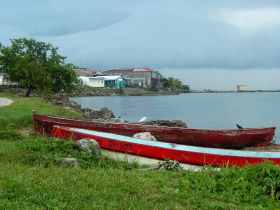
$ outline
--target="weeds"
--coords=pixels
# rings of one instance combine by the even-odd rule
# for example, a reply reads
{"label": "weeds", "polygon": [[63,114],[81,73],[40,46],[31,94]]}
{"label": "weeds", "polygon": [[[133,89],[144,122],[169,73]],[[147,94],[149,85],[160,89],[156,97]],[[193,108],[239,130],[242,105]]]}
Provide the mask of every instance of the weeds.
{"label": "weeds", "polygon": [[80,163],[80,167],[84,169],[95,168],[100,168],[104,169],[113,168],[117,169],[130,170],[138,168],[139,166],[138,164],[125,162],[116,161],[112,159],[105,157],[98,159],[92,153],[84,151],[78,149],[76,142],[71,141],[67,140],[59,140],[55,138],[51,138],[34,136],[28,139],[23,139],[17,143],[16,148],[12,149],[17,151],[17,153],[7,161],[13,162],[17,162],[31,167],[36,166],[50,167],[51,166],[60,166],[61,164],[60,158],[76,158]]}
{"label": "weeds", "polygon": [[276,166],[269,162],[264,163],[255,165],[248,165],[242,168],[238,167],[225,168],[218,171],[207,171],[202,174],[192,177],[192,182],[190,182],[190,187],[197,189],[200,191],[213,195],[217,195],[223,199],[233,201],[237,203],[242,203],[249,202],[257,205],[260,201],[266,203],[273,202],[279,200],[280,190],[280,167]]}
{"label": "weeds", "polygon": [[[216,170],[207,168],[201,172],[194,172],[179,170],[164,171],[146,170],[137,170],[142,167],[135,163],[121,162],[105,157],[97,159],[90,153],[78,150],[75,142],[58,140],[54,138],[43,137],[34,135],[30,130],[32,126],[32,108],[39,112],[74,117],[79,117],[78,113],[71,112],[59,107],[44,103],[40,98],[13,98],[16,102],[8,107],[0,107],[0,209],[268,209],[280,209],[280,167],[268,162],[255,165],[249,165],[242,168],[232,167]],[[68,157],[76,158],[80,163],[80,168],[74,168],[67,166],[62,166],[57,159]],[[167,164],[167,169],[173,169],[173,165]],[[21,132],[27,130],[29,132]]]}

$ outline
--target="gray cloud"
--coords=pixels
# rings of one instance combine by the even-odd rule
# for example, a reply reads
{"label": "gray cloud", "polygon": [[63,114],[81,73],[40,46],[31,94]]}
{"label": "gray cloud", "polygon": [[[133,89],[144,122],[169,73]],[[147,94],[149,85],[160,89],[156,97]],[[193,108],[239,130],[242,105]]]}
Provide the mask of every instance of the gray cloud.
{"label": "gray cloud", "polygon": [[[8,1],[0,0],[0,41],[7,45],[8,39],[21,36],[34,38],[50,42],[59,47],[61,53],[68,56],[68,61],[80,66],[105,69],[118,67],[139,66],[148,66],[158,68],[231,68],[275,68],[280,67],[280,17],[277,12],[280,11],[279,1],[230,1],[167,1],[158,0],[150,1],[131,1],[127,0],[87,1],[40,1],[30,0],[24,1],[16,0]],[[254,26],[254,17],[250,17],[251,11],[256,12],[266,10],[277,13],[270,20],[264,15],[264,23],[258,27]],[[247,22],[252,25],[241,26]],[[241,16],[245,12],[245,18]],[[262,21],[259,17],[256,21]],[[249,17],[246,16],[248,10]],[[231,22],[230,18],[235,18]]]}
{"label": "gray cloud", "polygon": [[194,90],[201,90],[205,89],[220,90],[236,90],[236,85],[246,85],[246,90],[280,90],[279,80],[280,74],[280,69],[226,69],[228,70],[222,69],[189,69],[171,69],[160,69],[160,72],[166,76],[176,77],[178,78],[187,84]]}

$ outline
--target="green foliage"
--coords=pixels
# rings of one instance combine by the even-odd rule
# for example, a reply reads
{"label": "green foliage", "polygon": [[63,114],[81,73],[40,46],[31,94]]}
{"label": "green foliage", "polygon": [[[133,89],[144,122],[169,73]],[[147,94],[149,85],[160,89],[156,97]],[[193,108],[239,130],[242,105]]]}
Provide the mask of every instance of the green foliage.
{"label": "green foliage", "polygon": [[118,89],[114,89],[114,93],[120,95],[124,95],[124,88],[116,88]]}
{"label": "green foliage", "polygon": [[171,85],[169,80],[166,78],[162,77],[160,80],[160,81],[163,85],[164,91],[168,90],[167,89],[168,87],[169,89]]}
{"label": "green foliage", "polygon": [[[60,116],[70,117],[75,118],[80,118],[82,117],[81,113],[73,112],[64,108],[60,106],[55,106],[44,102],[42,98],[36,97],[23,98],[15,97],[8,97],[14,101],[10,106],[4,107],[0,107],[0,130],[3,132],[17,132],[18,129],[29,127],[29,128],[33,126],[32,115],[32,110],[35,110],[40,113],[49,114]],[[0,93],[0,97],[7,97],[6,93]]]}
{"label": "green foliage", "polygon": [[11,141],[18,140],[22,139],[22,136],[13,130],[9,129],[11,130],[4,130],[6,131],[1,130],[0,133],[0,140],[7,139],[9,139]]}
{"label": "green foliage", "polygon": [[[118,161],[104,157],[98,161],[89,153],[78,150],[75,142],[58,140],[53,138],[42,137],[32,134],[24,137],[21,130],[32,127],[31,110],[35,109],[39,112],[64,116],[81,117],[76,113],[44,102],[39,98],[29,97],[31,98],[12,98],[15,102],[9,107],[0,107],[0,209],[280,209],[280,167],[268,162],[255,165],[248,165],[242,168],[237,167],[214,169],[216,168],[206,168],[202,172],[180,171],[162,171],[144,170],[138,164]],[[63,157],[75,157],[81,162],[81,168],[74,168],[60,164],[57,159]],[[0,96],[10,97],[4,93],[0,93]]]}
{"label": "green foliage", "polygon": [[8,75],[10,81],[18,82],[20,86],[27,88],[26,96],[28,96],[32,90],[38,90],[45,93],[53,93],[61,91],[69,92],[73,90],[77,81],[75,72],[73,70],[73,66],[69,64],[64,64],[65,58],[57,53],[57,49],[50,44],[48,44],[34,40],[34,39],[19,38],[11,40],[11,46],[2,47],[0,51],[0,61],[2,68]]}
{"label": "green foliage", "polygon": [[219,195],[220,198],[224,200],[229,200],[233,201],[237,203],[242,203],[249,202],[255,204],[262,202],[267,203],[275,201],[280,200],[280,166],[275,166],[269,162],[253,165],[248,165],[242,168],[238,167],[226,168],[222,169],[219,171],[214,171],[202,174],[194,179],[190,186],[195,187],[203,192],[215,195]]}
{"label": "green foliage", "polygon": [[166,78],[165,79],[164,77],[160,79],[160,81],[163,85],[164,91],[167,91],[169,89],[171,92],[182,91],[186,92],[190,90],[189,86],[182,83],[182,81],[178,79],[172,77]]}
{"label": "green foliage", "polygon": [[182,85],[181,87],[181,91],[182,90],[187,92],[191,90],[190,89],[189,85]]}
{"label": "green foliage", "polygon": [[8,160],[10,161],[17,162],[31,167],[36,165],[45,167],[56,166],[64,166],[66,165],[61,165],[61,161],[58,160],[61,158],[76,158],[80,163],[80,167],[85,169],[92,168],[104,168],[102,169],[111,168],[117,168],[127,170],[140,167],[136,164],[132,164],[125,162],[116,161],[112,159],[106,157],[98,159],[91,153],[79,150],[76,143],[72,141],[68,140],[61,140],[53,138],[49,138],[36,136],[33,136],[28,139],[24,138],[17,142],[17,155]]}

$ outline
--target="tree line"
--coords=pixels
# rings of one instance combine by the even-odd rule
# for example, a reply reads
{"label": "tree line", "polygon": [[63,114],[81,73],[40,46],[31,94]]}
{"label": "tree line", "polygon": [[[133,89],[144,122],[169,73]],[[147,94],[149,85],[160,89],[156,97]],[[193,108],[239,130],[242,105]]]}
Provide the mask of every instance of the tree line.
{"label": "tree line", "polygon": [[71,92],[75,87],[78,82],[76,75],[73,69],[73,65],[65,62],[66,57],[59,55],[57,51],[59,49],[54,47],[50,44],[34,40],[34,39],[19,38],[11,40],[11,45],[6,47],[0,44],[0,67],[8,76],[9,81],[16,82],[22,87],[26,88],[25,96],[30,96],[31,91],[35,90],[43,93],[50,94],[60,92]]}
{"label": "tree line", "polygon": [[[26,88],[25,96],[29,96],[31,92],[35,90],[44,94],[51,94],[61,92],[71,93],[74,89],[78,87],[79,82],[76,75],[73,65],[65,62],[66,57],[58,54],[58,48],[54,47],[50,44],[32,39],[22,38],[11,39],[11,46],[3,46],[0,42],[0,69],[8,76],[8,80],[12,82],[17,82],[21,87]],[[189,91],[189,86],[184,84],[178,79],[170,77],[168,78],[160,78],[164,91]]]}
{"label": "tree line", "polygon": [[186,92],[190,91],[190,87],[187,85],[183,84],[181,80],[177,79],[178,78],[168,77],[169,78],[162,77],[160,80],[161,84],[162,83],[164,91],[167,92],[165,91],[175,92],[177,91],[182,92]]}

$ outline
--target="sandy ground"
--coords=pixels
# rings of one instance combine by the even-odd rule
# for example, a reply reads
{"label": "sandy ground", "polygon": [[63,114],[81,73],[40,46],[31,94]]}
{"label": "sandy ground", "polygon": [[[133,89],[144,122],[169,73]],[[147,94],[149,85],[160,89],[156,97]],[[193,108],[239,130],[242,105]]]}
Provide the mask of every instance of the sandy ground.
{"label": "sandy ground", "polygon": [[[155,159],[144,157],[128,154],[120,153],[102,149],[101,152],[104,155],[108,157],[112,158],[116,160],[127,161],[131,163],[136,162],[139,164],[144,165],[155,166],[159,164],[160,162],[164,162],[163,161]],[[195,171],[199,171],[203,170],[203,167],[201,166],[192,165],[188,164],[180,163],[180,166],[185,170]]]}
{"label": "sandy ground", "polygon": [[4,98],[0,97],[0,107],[5,106],[7,106],[11,104],[12,102],[13,104],[13,100],[6,98]]}
{"label": "sandy ground", "polygon": [[251,151],[256,151],[261,152],[259,151],[270,152],[280,152],[280,144],[272,144],[262,147],[248,147],[242,148],[242,150]]}

